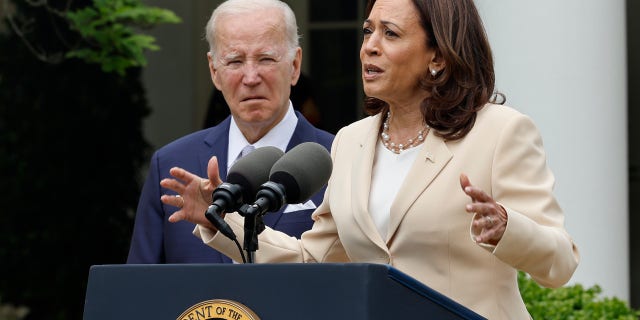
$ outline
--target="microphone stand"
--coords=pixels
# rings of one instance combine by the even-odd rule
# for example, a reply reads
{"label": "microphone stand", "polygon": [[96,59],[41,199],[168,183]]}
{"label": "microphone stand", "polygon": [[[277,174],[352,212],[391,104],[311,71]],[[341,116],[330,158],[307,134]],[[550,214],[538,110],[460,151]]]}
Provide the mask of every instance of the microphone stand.
{"label": "microphone stand", "polygon": [[270,181],[268,181],[261,186],[256,195],[256,200],[252,205],[243,204],[238,211],[242,215],[245,217],[244,228],[244,248],[247,253],[247,259],[248,263],[254,263],[255,252],[258,248],[258,234],[262,232],[265,228],[262,216],[267,212],[279,210],[286,202],[285,189],[281,184]]}
{"label": "microphone stand", "polygon": [[255,252],[258,248],[258,234],[264,230],[265,226],[262,217],[262,211],[255,205],[244,204],[239,208],[238,213],[245,217],[244,224],[244,244],[243,248],[245,249],[247,258],[247,263],[255,263]]}

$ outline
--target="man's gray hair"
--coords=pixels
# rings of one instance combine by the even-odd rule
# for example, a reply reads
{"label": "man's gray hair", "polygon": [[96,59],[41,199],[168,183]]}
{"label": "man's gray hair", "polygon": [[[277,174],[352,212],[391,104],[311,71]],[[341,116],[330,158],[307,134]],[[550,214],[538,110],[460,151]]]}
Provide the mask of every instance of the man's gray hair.
{"label": "man's gray hair", "polygon": [[220,17],[228,14],[239,15],[250,13],[266,9],[278,9],[282,14],[284,19],[287,45],[289,57],[292,61],[295,56],[296,50],[299,46],[299,37],[296,19],[292,9],[286,3],[279,0],[226,0],[214,10],[205,28],[206,36],[211,54],[215,56],[216,23]]}

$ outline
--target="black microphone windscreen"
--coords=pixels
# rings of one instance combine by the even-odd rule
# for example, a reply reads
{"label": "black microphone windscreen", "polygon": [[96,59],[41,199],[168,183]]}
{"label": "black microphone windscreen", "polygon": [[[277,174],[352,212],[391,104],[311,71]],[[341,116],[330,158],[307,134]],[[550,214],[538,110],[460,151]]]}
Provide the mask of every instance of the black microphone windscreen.
{"label": "black microphone windscreen", "polygon": [[323,187],[329,179],[332,169],[332,160],[330,154],[324,146],[314,142],[305,142],[296,146],[282,156],[273,166],[270,173],[269,180],[283,185],[285,190],[287,203],[291,204],[304,202]]}
{"label": "black microphone windscreen", "polygon": [[229,170],[226,182],[242,186],[242,193],[243,201],[253,201],[260,186],[269,180],[270,171],[273,165],[283,156],[284,152],[276,147],[270,146],[267,146],[258,148],[236,161]]}

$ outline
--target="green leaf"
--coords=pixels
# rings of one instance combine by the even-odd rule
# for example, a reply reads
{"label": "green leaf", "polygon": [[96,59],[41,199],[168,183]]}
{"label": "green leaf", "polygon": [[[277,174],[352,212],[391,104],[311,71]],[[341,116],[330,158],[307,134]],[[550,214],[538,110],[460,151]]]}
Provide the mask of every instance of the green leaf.
{"label": "green leaf", "polygon": [[78,58],[90,63],[100,64],[102,69],[106,72],[115,72],[121,75],[125,74],[128,68],[145,66],[147,62],[144,53],[148,51],[155,51],[161,49],[155,43],[155,38],[151,36],[137,32],[137,30],[148,29],[163,23],[178,23],[182,20],[170,10],[154,7],[145,6],[136,0],[94,0],[91,6],[67,13],[67,17],[72,28],[78,32],[83,39],[66,54],[65,58]]}

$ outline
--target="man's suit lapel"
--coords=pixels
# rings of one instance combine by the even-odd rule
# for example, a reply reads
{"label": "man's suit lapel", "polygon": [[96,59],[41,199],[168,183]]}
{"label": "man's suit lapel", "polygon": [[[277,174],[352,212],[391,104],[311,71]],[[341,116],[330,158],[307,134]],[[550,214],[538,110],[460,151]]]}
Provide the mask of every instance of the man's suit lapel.
{"label": "man's suit lapel", "polygon": [[217,157],[220,177],[224,181],[226,180],[227,172],[228,146],[229,132],[231,117],[229,116],[219,124],[213,128],[205,138],[204,142],[207,147],[204,152],[198,155],[201,166],[203,166],[201,169],[206,179],[207,176],[207,167],[209,159],[215,154]]}
{"label": "man's suit lapel", "polygon": [[423,193],[439,173],[446,165],[450,161],[453,156],[443,139],[437,136],[431,131],[428,135],[404,181],[401,186],[391,206],[391,213],[389,225],[389,231],[387,241],[392,238],[398,227],[411,206]]}
{"label": "man's suit lapel", "polygon": [[311,138],[314,138],[313,132],[314,128],[298,111],[294,111],[298,120],[296,127],[290,140],[287,146],[287,151],[288,151],[299,144],[307,141],[318,142]]}

